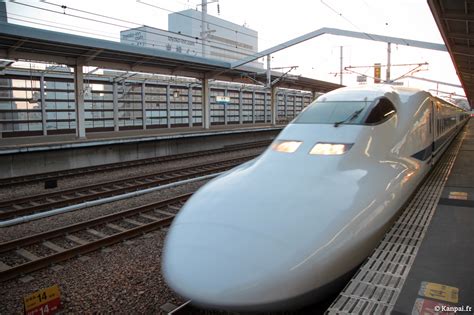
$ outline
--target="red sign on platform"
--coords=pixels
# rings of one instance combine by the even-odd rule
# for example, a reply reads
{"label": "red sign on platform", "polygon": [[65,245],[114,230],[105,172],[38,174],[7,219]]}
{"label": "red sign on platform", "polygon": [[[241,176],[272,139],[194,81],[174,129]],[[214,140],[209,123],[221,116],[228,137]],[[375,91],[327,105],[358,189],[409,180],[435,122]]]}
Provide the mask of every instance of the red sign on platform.
{"label": "red sign on platform", "polygon": [[26,315],[39,315],[52,314],[56,313],[60,306],[60,295],[59,288],[56,284],[54,286],[40,290],[34,293],[24,297],[24,307]]}
{"label": "red sign on platform", "polygon": [[450,307],[450,305],[440,302],[428,299],[417,298],[414,305],[412,312],[412,315],[455,315],[455,312],[448,311],[444,311],[444,308],[449,307]]}

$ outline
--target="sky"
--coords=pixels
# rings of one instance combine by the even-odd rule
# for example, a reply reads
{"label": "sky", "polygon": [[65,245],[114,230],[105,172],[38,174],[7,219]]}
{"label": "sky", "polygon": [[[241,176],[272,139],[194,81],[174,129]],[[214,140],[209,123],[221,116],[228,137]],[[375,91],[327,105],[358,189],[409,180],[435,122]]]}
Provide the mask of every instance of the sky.
{"label": "sky", "polygon": [[[260,51],[299,36],[324,27],[328,27],[437,43],[444,43],[426,0],[298,0],[286,1],[264,0],[219,0],[219,14],[217,3],[208,4],[208,13],[258,31]],[[119,41],[121,30],[142,25],[147,25],[163,29],[168,29],[168,13],[191,8],[196,9],[201,0],[142,0],[155,6],[152,7],[135,0],[112,0],[93,1],[47,0],[37,1],[17,0],[7,3],[9,22],[87,36]],[[340,55],[340,46],[343,46],[343,66],[358,66],[356,70],[362,74],[373,75],[373,68],[368,67],[376,63],[387,64],[387,43],[328,35],[324,35],[272,55],[272,67],[299,66],[290,73],[315,79],[339,83]],[[415,76],[460,85],[449,53],[403,46],[392,45],[391,65],[427,63]],[[437,84],[411,79],[405,79],[403,85],[447,92],[464,95],[463,89]],[[403,75],[416,66],[392,66],[392,79]],[[343,76],[343,85],[357,85],[357,74],[346,72]],[[70,15],[79,15],[107,23],[96,22],[75,17]],[[104,17],[88,15],[86,11],[104,15]],[[382,78],[385,78],[385,68],[382,68]],[[73,11],[69,8],[79,9],[86,12]],[[55,13],[46,10],[60,11]],[[47,9],[42,10],[31,6]]]}

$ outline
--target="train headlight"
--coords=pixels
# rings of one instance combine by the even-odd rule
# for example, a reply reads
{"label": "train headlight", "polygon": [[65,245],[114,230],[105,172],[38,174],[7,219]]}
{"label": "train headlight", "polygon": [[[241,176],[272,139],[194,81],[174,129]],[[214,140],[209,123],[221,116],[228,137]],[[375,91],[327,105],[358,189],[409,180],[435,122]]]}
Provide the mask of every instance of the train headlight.
{"label": "train headlight", "polygon": [[272,148],[274,151],[288,153],[292,153],[296,151],[301,144],[303,142],[299,141],[289,141],[283,140],[281,141],[276,141],[276,142],[272,144]]}
{"label": "train headlight", "polygon": [[329,143],[318,143],[311,149],[310,154],[313,155],[341,155],[348,151],[351,148],[353,144],[330,143]]}

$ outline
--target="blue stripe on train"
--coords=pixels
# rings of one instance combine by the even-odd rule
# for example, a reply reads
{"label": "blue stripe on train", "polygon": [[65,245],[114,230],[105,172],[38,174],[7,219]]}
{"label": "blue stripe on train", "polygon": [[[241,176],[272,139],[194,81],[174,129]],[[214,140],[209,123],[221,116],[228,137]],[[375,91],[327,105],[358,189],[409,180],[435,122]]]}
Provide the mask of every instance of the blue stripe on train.
{"label": "blue stripe on train", "polygon": [[417,152],[410,157],[412,157],[417,159],[421,161],[424,161],[430,158],[432,153],[437,151],[446,144],[449,139],[452,135],[459,128],[453,128],[452,130],[437,140],[431,143],[429,146],[422,150]]}

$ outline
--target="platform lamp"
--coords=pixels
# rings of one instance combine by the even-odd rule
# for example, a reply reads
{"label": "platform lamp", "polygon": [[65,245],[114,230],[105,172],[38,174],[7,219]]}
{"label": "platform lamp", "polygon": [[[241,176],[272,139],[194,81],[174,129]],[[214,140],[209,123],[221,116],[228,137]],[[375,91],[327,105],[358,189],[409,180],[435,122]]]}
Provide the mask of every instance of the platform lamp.
{"label": "platform lamp", "polygon": [[179,90],[174,90],[173,92],[173,96],[174,98],[178,98],[180,95],[180,94]]}

